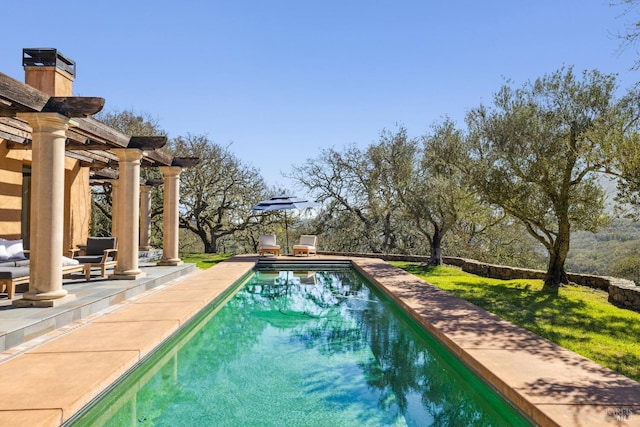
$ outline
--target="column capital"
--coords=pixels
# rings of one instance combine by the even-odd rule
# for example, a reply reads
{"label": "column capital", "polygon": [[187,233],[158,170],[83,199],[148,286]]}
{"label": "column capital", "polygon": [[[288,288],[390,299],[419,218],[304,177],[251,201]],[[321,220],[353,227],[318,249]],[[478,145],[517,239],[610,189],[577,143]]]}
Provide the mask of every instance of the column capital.
{"label": "column capital", "polygon": [[162,173],[164,177],[166,177],[179,176],[181,173],[183,168],[180,166],[159,166],[158,168]]}
{"label": "column capital", "polygon": [[110,150],[118,157],[119,162],[133,162],[137,161],[139,162],[142,158],[144,154],[142,150],[134,148],[131,149],[127,148],[119,148]]}
{"label": "column capital", "polygon": [[49,132],[59,130],[66,130],[70,127],[78,126],[78,123],[68,117],[58,113],[52,112],[43,113],[41,112],[24,112],[22,113],[17,113],[16,117],[27,121],[31,127],[35,129],[37,127],[39,131]]}

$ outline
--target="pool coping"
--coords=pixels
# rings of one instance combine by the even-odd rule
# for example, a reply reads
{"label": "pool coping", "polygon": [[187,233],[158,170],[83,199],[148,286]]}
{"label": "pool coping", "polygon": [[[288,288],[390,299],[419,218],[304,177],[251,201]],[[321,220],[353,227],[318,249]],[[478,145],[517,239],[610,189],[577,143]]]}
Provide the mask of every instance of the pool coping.
{"label": "pool coping", "polygon": [[[536,423],[545,426],[640,425],[640,384],[493,315],[379,259],[371,258],[331,257],[318,255],[315,260],[349,259],[355,268],[371,280],[463,361]],[[157,288],[152,289],[109,309],[56,331],[0,363],[0,427],[22,425],[57,426],[65,422],[215,299],[252,270],[259,256],[236,256],[205,270],[198,270]],[[295,263],[296,258],[279,257]]]}

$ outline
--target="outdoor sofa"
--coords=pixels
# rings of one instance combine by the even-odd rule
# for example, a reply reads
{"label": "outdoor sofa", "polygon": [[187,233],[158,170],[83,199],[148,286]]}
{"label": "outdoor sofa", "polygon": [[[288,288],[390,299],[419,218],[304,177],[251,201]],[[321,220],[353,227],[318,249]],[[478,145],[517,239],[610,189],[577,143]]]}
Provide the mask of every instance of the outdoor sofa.
{"label": "outdoor sofa", "polygon": [[[116,239],[112,237],[101,238],[97,237],[89,237],[83,255],[72,258],[62,257],[62,272],[63,276],[73,273],[83,272],[86,280],[90,281],[92,268],[100,268],[102,277],[106,276],[106,269],[115,265],[117,256]],[[22,240],[11,241],[0,239],[0,292],[6,292],[8,299],[13,299],[15,295],[16,285],[30,282],[30,269],[28,256],[28,251],[23,249]],[[72,255],[78,250],[73,249]]]}
{"label": "outdoor sofa", "polygon": [[[30,268],[29,266],[28,251],[24,250],[22,240],[10,240],[0,239],[0,292],[6,292],[8,299],[13,299],[15,295],[16,285],[29,282]],[[63,275],[84,271],[85,267],[76,261],[62,256],[63,261],[63,265],[62,269]]]}

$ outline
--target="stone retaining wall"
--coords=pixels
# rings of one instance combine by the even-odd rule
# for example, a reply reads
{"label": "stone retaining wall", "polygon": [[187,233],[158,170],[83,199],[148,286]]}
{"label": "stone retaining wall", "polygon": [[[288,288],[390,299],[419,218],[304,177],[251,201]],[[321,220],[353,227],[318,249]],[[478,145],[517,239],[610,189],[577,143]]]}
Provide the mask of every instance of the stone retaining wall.
{"label": "stone retaining wall", "polygon": [[[567,273],[569,280],[580,285],[607,291],[611,303],[622,307],[640,311],[640,287],[632,281],[612,277]],[[545,272],[540,270],[519,268],[485,263],[469,259],[453,257],[443,257],[443,262],[448,265],[458,267],[464,271],[480,276],[506,280],[515,279],[544,279]],[[389,261],[429,262],[429,256],[423,256],[388,254],[328,252],[319,251],[318,254],[358,257],[367,257],[378,258]]]}

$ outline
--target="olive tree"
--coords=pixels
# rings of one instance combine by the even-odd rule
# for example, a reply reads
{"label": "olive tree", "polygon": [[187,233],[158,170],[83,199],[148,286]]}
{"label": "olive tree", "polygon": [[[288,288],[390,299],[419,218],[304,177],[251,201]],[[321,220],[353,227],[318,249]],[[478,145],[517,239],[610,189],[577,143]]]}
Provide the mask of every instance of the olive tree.
{"label": "olive tree", "polygon": [[307,160],[305,164],[294,167],[291,177],[307,189],[319,205],[318,214],[313,222],[317,229],[324,228],[323,245],[331,245],[333,250],[388,253],[392,252],[403,251],[404,243],[399,232],[404,225],[402,205],[393,182],[397,175],[406,170],[409,165],[405,163],[412,160],[406,154],[397,150],[401,145],[396,142],[408,140],[406,129],[400,128],[395,132],[383,131],[380,136],[380,142],[362,149],[353,144],[340,151],[331,148],[323,150],[318,158]]}
{"label": "olive tree", "polygon": [[[620,49],[625,50],[631,48],[636,49],[636,53],[640,52],[638,49],[638,42],[640,39],[640,22],[638,22],[637,15],[630,21],[625,21],[625,30],[617,33],[617,37],[621,40]],[[622,12],[620,16],[624,17],[632,14],[638,5],[640,1],[638,0],[620,0],[611,3],[611,6],[622,7]],[[640,69],[640,59],[636,59],[631,69],[636,70]]]}
{"label": "olive tree", "polygon": [[477,223],[479,213],[486,212],[486,208],[480,205],[479,200],[464,172],[467,159],[466,138],[450,119],[446,119],[441,123],[437,123],[432,126],[432,132],[422,138],[422,147],[414,147],[413,170],[404,176],[405,182],[396,182],[396,186],[404,190],[401,194],[412,225],[429,243],[430,265],[441,265],[443,239],[457,225],[464,221],[468,223]]}
{"label": "olive tree", "polygon": [[618,102],[615,98],[616,80],[614,75],[604,75],[597,71],[586,72],[577,77],[572,68],[564,68],[517,88],[511,87],[508,81],[494,96],[493,107],[480,106],[473,109],[466,115],[470,136],[470,152],[472,163],[469,175],[475,187],[487,202],[496,205],[521,222],[532,236],[545,247],[549,257],[544,286],[557,291],[557,287],[568,282],[565,270],[565,263],[569,249],[571,231],[583,230],[594,231],[606,224],[608,218],[604,212],[604,193],[597,180],[599,173],[607,171],[600,135],[606,135],[605,130],[617,125],[620,119],[616,112]]}
{"label": "olive tree", "polygon": [[[255,168],[242,162],[228,148],[216,144],[203,135],[190,135],[179,137],[171,141],[171,153],[177,157],[199,157],[199,163],[182,171],[180,178],[180,193],[179,226],[193,233],[201,240],[205,253],[216,253],[219,249],[219,242],[249,228],[257,225],[259,215],[250,208],[265,197],[267,187],[263,178]],[[226,249],[240,250],[227,246]]]}
{"label": "olive tree", "polygon": [[323,231],[323,242],[332,244],[334,250],[421,254],[429,252],[432,265],[442,265],[442,247],[445,236],[464,219],[468,224],[479,220],[479,212],[485,212],[463,172],[461,163],[466,161],[467,151],[463,135],[450,120],[434,126],[432,134],[421,139],[409,137],[406,129],[401,126],[395,131],[383,130],[379,140],[365,149],[350,146],[341,152],[326,149],[318,159],[308,160],[306,165],[296,168],[294,177],[309,189],[323,205],[314,223]]}

